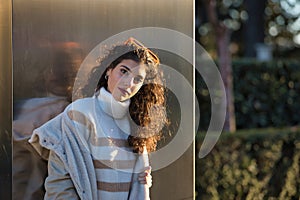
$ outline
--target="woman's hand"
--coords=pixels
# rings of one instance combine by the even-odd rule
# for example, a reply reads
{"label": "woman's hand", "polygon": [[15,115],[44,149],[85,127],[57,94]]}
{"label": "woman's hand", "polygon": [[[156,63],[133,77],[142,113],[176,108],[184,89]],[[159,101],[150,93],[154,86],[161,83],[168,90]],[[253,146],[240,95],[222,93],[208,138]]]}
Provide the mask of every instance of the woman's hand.
{"label": "woman's hand", "polygon": [[152,185],[152,181],[151,170],[151,166],[149,166],[145,168],[144,172],[142,172],[139,174],[139,178],[138,179],[141,184],[145,184],[148,185],[149,189]]}

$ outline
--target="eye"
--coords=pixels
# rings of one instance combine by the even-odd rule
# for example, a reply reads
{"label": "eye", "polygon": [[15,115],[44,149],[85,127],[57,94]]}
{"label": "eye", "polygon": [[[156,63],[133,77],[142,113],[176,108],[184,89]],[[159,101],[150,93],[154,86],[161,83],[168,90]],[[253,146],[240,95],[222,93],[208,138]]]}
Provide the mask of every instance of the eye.
{"label": "eye", "polygon": [[144,82],[143,81],[143,77],[139,76],[138,76],[134,78],[134,83],[137,84]]}
{"label": "eye", "polygon": [[127,70],[123,68],[121,68],[120,71],[122,74],[128,74],[128,70]]}

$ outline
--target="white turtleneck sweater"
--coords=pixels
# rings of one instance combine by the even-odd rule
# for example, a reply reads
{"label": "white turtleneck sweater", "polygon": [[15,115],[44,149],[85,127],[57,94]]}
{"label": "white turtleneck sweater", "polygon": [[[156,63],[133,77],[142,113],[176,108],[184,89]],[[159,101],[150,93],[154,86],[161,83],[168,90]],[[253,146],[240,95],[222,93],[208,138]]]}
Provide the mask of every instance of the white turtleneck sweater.
{"label": "white turtleneck sweater", "polygon": [[[91,98],[80,99],[69,105],[63,113],[35,131],[30,141],[38,151],[42,149],[35,144],[39,142],[41,146],[51,150],[49,160],[49,175],[45,182],[46,190],[46,199],[55,199],[63,195],[68,198],[72,198],[77,195],[82,199],[105,199],[115,200],[140,199],[144,200],[149,199],[149,189],[146,185],[142,185],[138,182],[136,173],[140,173],[148,163],[148,158],[146,153],[136,159],[136,155],[128,145],[127,139],[130,132],[130,128],[128,120],[128,108],[130,101],[120,102],[116,101],[108,91],[101,87],[99,94]],[[66,179],[71,180],[71,184],[66,181]],[[56,131],[62,131],[57,135]]]}

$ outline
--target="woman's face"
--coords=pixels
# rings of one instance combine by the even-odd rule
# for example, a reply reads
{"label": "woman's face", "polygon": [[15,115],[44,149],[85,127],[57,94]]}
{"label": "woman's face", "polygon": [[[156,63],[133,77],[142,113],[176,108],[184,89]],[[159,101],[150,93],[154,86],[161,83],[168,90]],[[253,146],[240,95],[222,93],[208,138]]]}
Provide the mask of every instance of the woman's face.
{"label": "woman's face", "polygon": [[108,91],[111,93],[115,100],[120,101],[124,101],[128,99],[129,99],[136,94],[143,84],[144,80],[146,76],[146,66],[133,60],[129,59],[124,59],[114,68],[113,69],[109,69],[106,74],[108,77],[108,82],[107,80],[108,87]]}

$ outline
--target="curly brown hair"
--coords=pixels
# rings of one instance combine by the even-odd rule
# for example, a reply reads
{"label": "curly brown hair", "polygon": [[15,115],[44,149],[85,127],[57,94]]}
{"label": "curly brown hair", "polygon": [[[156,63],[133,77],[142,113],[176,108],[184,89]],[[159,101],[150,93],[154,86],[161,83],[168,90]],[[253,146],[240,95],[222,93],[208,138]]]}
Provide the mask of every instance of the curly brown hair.
{"label": "curly brown hair", "polygon": [[[97,77],[101,76],[96,87],[95,92],[97,92],[103,87],[107,89],[107,81],[105,77],[107,71],[114,68],[125,59],[130,59],[147,66],[146,77],[142,87],[140,89],[131,99],[129,107],[129,113],[131,117],[131,133],[128,137],[129,146],[133,147],[133,152],[138,153],[142,153],[145,146],[148,152],[156,151],[157,142],[162,138],[162,127],[163,127],[169,124],[166,112],[166,91],[163,85],[164,83],[163,74],[159,67],[159,59],[153,52],[144,46],[140,47],[133,44],[127,43],[115,46],[110,50],[108,51],[107,55],[100,59],[100,65],[95,67],[90,74],[90,79],[94,79]],[[105,69],[104,72],[100,73]]]}

